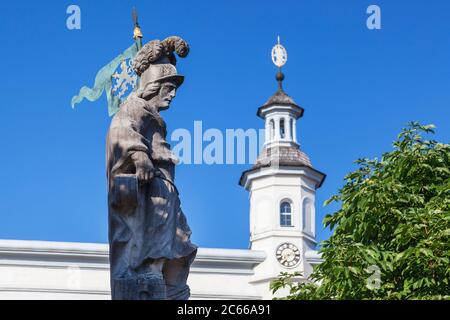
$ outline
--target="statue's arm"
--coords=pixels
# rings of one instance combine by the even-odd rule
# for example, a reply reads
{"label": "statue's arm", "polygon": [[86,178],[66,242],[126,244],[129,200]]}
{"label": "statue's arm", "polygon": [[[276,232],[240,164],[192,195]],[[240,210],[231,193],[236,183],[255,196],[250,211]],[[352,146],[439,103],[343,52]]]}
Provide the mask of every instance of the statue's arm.
{"label": "statue's arm", "polygon": [[134,173],[141,184],[149,182],[153,177],[154,166],[150,158],[152,143],[152,134],[144,137],[141,132],[142,128],[148,126],[153,120],[152,116],[149,117],[148,113],[144,115],[144,106],[142,100],[131,100],[126,103],[115,117],[112,122],[109,133],[110,141],[112,149],[118,151],[114,157],[114,166],[118,170],[113,170],[112,176],[119,174],[125,174]]}

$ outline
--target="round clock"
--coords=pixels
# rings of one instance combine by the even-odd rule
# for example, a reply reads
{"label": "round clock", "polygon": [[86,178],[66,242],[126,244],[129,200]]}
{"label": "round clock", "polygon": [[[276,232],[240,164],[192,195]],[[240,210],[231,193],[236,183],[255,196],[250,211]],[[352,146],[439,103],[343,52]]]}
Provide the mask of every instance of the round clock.
{"label": "round clock", "polygon": [[294,244],[290,243],[284,243],[280,245],[279,246],[276,251],[276,257],[280,264],[287,268],[292,268],[296,266],[300,261],[301,260],[300,251]]}

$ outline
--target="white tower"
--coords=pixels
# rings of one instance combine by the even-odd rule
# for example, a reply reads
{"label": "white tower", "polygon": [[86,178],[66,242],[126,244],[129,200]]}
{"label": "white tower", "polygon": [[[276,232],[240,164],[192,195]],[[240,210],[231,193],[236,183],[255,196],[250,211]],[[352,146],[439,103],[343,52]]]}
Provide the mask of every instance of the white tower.
{"label": "white tower", "polygon": [[250,192],[250,241],[252,250],[264,250],[267,254],[267,259],[255,268],[255,275],[252,283],[258,287],[264,298],[271,299],[269,284],[282,272],[301,272],[303,276],[297,280],[305,280],[312,271],[312,266],[317,259],[315,233],[315,192],[322,184],[325,178],[324,174],[313,168],[307,155],[301,151],[297,138],[297,132],[296,128],[297,120],[303,116],[304,109],[299,106],[282,90],[282,82],[284,78],[281,68],[287,61],[287,52],[279,42],[272,50],[272,60],[279,69],[276,76],[278,83],[278,90],[265,104],[258,109],[257,115],[265,121],[265,130],[266,134],[264,147],[255,164],[251,169],[243,172],[240,181],[240,185]]}

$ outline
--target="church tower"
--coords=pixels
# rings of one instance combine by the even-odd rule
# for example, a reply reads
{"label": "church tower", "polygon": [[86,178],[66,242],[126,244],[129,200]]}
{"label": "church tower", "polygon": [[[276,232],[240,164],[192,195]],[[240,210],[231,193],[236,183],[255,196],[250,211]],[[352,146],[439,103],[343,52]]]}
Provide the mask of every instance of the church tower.
{"label": "church tower", "polygon": [[252,282],[263,294],[265,298],[270,299],[269,284],[282,272],[301,272],[303,276],[297,280],[304,280],[312,271],[312,266],[317,260],[315,230],[316,226],[315,211],[315,192],[322,184],[326,175],[313,168],[309,157],[301,150],[297,134],[297,122],[303,115],[304,109],[295,103],[293,99],[284,92],[282,85],[284,78],[281,68],[287,61],[287,54],[285,49],[280,43],[278,37],[278,44],[272,49],[272,59],[278,70],[276,77],[278,84],[278,89],[274,95],[269,98],[267,102],[258,109],[257,116],[264,120],[265,128],[265,141],[263,149],[252,169],[243,172],[239,182],[250,194],[250,245],[252,250],[261,250],[266,252],[267,256],[266,260],[255,268],[255,275]]}

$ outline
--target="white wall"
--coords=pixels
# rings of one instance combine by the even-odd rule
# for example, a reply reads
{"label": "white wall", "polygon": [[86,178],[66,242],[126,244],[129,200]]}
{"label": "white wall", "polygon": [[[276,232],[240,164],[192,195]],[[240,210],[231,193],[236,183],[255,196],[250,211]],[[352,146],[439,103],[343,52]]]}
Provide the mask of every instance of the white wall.
{"label": "white wall", "polygon": [[[71,243],[57,242],[0,240],[0,299],[110,299],[108,248],[106,244]],[[221,249],[208,249],[200,248],[197,257],[192,266],[188,282],[191,288],[191,299],[261,299],[263,295],[249,281],[253,273],[253,267],[265,260],[265,253],[260,251]]]}

